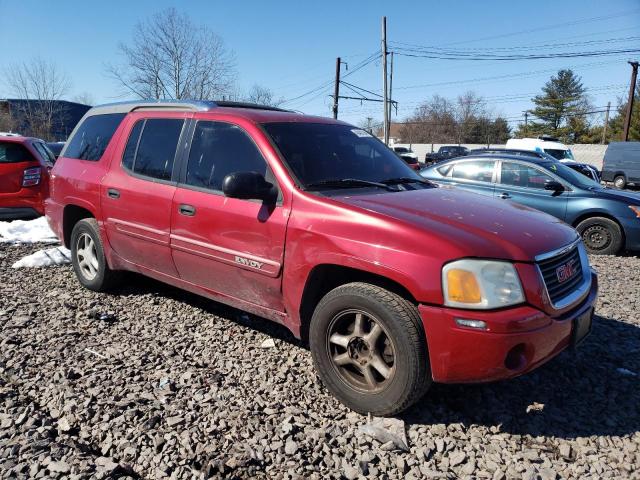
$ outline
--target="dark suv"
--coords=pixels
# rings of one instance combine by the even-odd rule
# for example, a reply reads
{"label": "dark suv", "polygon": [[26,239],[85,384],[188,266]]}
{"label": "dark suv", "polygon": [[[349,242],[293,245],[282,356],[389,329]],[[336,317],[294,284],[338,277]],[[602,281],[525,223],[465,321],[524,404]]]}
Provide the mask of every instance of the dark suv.
{"label": "dark suv", "polygon": [[353,410],[381,415],[395,414],[417,401],[433,382],[478,382],[514,377],[536,368],[570,345],[577,345],[589,333],[597,292],[597,276],[590,267],[584,246],[573,229],[545,214],[465,192],[440,189],[415,173],[404,161],[368,132],[343,122],[255,106],[217,102],[123,103],[92,108],[76,127],[52,171],[52,194],[45,207],[50,225],[71,252],[76,277],[86,287],[100,292],[122,280],[119,271],[134,271],[286,325],[297,337],[308,340],[318,373],[329,390]]}

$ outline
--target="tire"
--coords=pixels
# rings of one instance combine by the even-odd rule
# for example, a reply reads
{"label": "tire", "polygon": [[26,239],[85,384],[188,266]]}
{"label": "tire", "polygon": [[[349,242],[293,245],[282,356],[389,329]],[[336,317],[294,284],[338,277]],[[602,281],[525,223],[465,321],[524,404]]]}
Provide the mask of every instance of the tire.
{"label": "tire", "polygon": [[323,383],[332,394],[350,409],[363,414],[369,413],[379,416],[395,415],[417,402],[427,390],[431,383],[431,375],[425,335],[417,308],[405,299],[380,287],[364,283],[349,283],[336,288],[321,299],[312,316],[309,333],[309,340],[315,367]]}
{"label": "tire", "polygon": [[624,189],[626,186],[627,182],[625,176],[621,175],[619,175],[614,178],[614,184],[615,188],[620,189]]}
{"label": "tire", "polygon": [[72,263],[76,276],[81,284],[88,289],[99,292],[106,291],[113,287],[117,282],[119,278],[118,272],[110,269],[107,264],[97,222],[94,218],[86,218],[77,222],[74,226],[71,236],[71,255]]}
{"label": "tire", "polygon": [[588,252],[593,254],[610,255],[615,255],[620,251],[623,245],[623,234],[619,225],[614,221],[610,219],[602,217],[592,217],[582,221],[577,225],[576,229],[581,236]]}

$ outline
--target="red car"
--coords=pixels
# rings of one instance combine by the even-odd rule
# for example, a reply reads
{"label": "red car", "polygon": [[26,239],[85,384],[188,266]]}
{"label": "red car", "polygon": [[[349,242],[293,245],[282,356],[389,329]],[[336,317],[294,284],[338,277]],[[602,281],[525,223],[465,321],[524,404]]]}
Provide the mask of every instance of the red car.
{"label": "red car", "polygon": [[525,207],[435,185],[421,178],[401,159],[369,133],[342,122],[268,108],[221,102],[171,102],[163,103],[122,103],[92,108],[75,129],[52,171],[52,194],[45,207],[50,225],[71,252],[73,265],[80,284],[100,292],[120,282],[119,271],[134,271],[278,322],[309,343],[317,371],[327,388],[351,409],[381,415],[396,414],[416,402],[433,382],[479,382],[515,377],[536,368],[566,348],[579,344],[590,331],[598,281],[576,231],[553,217]]}
{"label": "red car", "polygon": [[6,136],[0,135],[0,219],[23,218],[44,215],[44,200],[48,197],[49,187],[49,172],[53,166],[54,157],[43,142],[38,139],[19,136]]}

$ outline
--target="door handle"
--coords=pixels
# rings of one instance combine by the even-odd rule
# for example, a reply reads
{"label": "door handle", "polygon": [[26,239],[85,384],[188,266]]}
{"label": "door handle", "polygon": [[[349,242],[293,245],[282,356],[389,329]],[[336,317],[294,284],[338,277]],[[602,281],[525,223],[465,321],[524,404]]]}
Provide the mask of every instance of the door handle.
{"label": "door handle", "polygon": [[178,210],[180,214],[188,216],[194,216],[196,212],[196,210],[194,206],[185,204],[181,204]]}
{"label": "door handle", "polygon": [[504,192],[499,195],[499,198],[503,199],[507,199],[511,198],[511,195],[508,193]]}
{"label": "door handle", "polygon": [[120,198],[120,193],[118,190],[111,188],[110,187],[107,191],[107,195],[111,198],[116,199]]}

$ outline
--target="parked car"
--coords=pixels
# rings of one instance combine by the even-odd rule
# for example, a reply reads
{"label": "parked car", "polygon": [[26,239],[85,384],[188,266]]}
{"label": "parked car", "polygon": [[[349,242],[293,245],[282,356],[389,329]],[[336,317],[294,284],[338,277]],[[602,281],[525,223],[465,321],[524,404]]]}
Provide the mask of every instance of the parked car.
{"label": "parked car", "polygon": [[562,163],[546,159],[515,155],[476,155],[450,161],[420,171],[423,177],[440,184],[455,185],[460,188],[492,197],[513,201],[546,212],[575,227],[580,234],[589,252],[599,254],[616,254],[625,248],[629,250],[640,250],[640,195],[628,194],[608,189],[571,169]]}
{"label": "parked car", "polygon": [[558,160],[575,160],[574,156],[569,147],[564,144],[554,137],[546,135],[542,135],[536,138],[511,139],[507,140],[506,147],[508,149],[517,149],[538,151],[546,153]]}
{"label": "parked car", "polygon": [[30,218],[39,216],[44,214],[44,200],[48,195],[48,187],[49,171],[53,165],[53,156],[41,140],[17,135],[0,136],[0,219]]}
{"label": "parked car", "polygon": [[640,142],[611,142],[608,146],[604,156],[602,176],[603,181],[608,182],[613,182],[614,186],[619,189],[623,189],[628,186],[636,186],[640,185]]}
{"label": "parked car", "polygon": [[65,142],[49,142],[45,144],[53,154],[56,160],[58,158],[65,144]]}
{"label": "parked car", "polygon": [[455,145],[441,146],[437,152],[427,153],[425,157],[425,164],[430,165],[448,159],[467,155],[469,150],[465,147]]}
{"label": "parked car", "polygon": [[438,188],[418,175],[381,142],[363,130],[342,122],[262,107],[225,102],[133,103],[100,106],[90,110],[76,127],[53,169],[52,194],[45,209],[51,227],[71,252],[73,268],[81,285],[100,292],[120,281],[119,270],[134,271],[286,325],[295,335],[309,342],[316,370],[327,388],[349,408],[378,415],[397,414],[417,401],[433,381],[451,383],[487,381],[518,376],[539,366],[588,334],[597,294],[597,276],[590,267],[585,248],[574,230],[542,212],[461,191]]}
{"label": "parked car", "polygon": [[411,149],[407,147],[397,146],[392,146],[391,149],[401,158],[413,169],[416,170],[420,169],[419,160],[418,162],[418,157]]}
{"label": "parked car", "polygon": [[469,155],[476,155],[487,154],[491,155],[496,154],[503,154],[521,156],[531,156],[543,159],[547,159],[553,161],[559,161],[574,170],[584,175],[598,183],[601,181],[600,173],[596,168],[591,165],[570,160],[558,160],[554,157],[544,152],[533,150],[510,149],[504,148],[485,148],[483,149],[474,149],[469,151]]}

